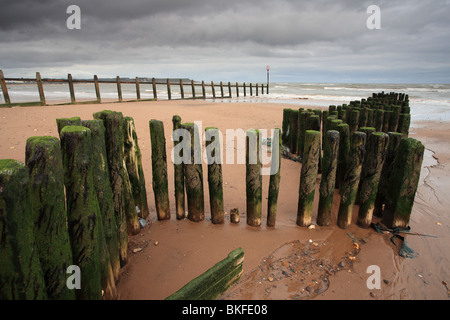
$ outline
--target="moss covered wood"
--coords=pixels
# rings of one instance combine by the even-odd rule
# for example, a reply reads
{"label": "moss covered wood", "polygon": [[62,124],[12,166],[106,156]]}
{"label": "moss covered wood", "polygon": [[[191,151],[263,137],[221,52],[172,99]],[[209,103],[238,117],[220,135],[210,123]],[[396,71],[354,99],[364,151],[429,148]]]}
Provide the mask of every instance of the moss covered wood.
{"label": "moss covered wood", "polygon": [[397,155],[393,163],[392,173],[390,178],[385,207],[382,220],[385,225],[390,228],[397,228],[395,227],[407,228],[409,223],[410,218],[419,181],[424,152],[424,145],[418,140],[411,138],[406,138],[401,141],[397,151]]}
{"label": "moss covered wood", "polygon": [[363,161],[365,153],[365,146],[366,134],[358,131],[356,131],[351,140],[351,152],[352,156],[343,176],[342,184],[339,191],[341,196],[338,214],[338,218],[337,223],[340,228],[346,229],[351,224],[354,205],[357,193]]}
{"label": "moss covered wood", "polygon": [[329,130],[326,135],[327,143],[326,141],[323,158],[323,168],[319,191],[320,193],[319,203],[317,220],[317,224],[321,226],[329,226],[331,223],[331,216],[333,199],[335,188],[335,183],[338,160],[339,144],[339,132],[334,130]]}
{"label": "moss covered wood", "polygon": [[46,136],[47,137],[31,137],[26,140],[25,162],[28,168],[30,181],[29,186],[29,192],[35,230],[35,236],[39,259],[43,272],[48,298],[52,300],[75,300],[75,291],[69,289],[66,285],[67,276],[66,271],[68,266],[73,265],[72,253],[67,225],[67,213],[65,205],[64,176],[60,142],[58,138]]}
{"label": "moss covered wood", "polygon": [[60,135],[61,130],[66,126],[81,126],[81,121],[80,117],[74,117],[70,118],[62,118],[56,119],[58,134]]}
{"label": "moss covered wood", "polygon": [[[278,133],[274,133],[274,138],[272,142],[272,149],[271,170],[271,174],[269,182],[268,201],[267,226],[270,227],[274,227],[276,223],[277,207],[279,191],[281,175],[281,138],[280,129],[275,129]],[[278,144],[276,139],[278,134]]]}
{"label": "moss covered wood", "polygon": [[297,219],[296,224],[303,227],[307,227],[311,224],[312,218],[312,213],[316,184],[317,175],[318,169],[321,135],[319,131],[307,130],[305,133],[304,157],[302,165],[299,192]]}
{"label": "moss covered wood", "polygon": [[383,122],[383,126],[382,131],[386,133],[389,131],[390,122],[391,116],[393,113],[393,111],[389,110],[385,110],[384,115]]}
{"label": "moss covered wood", "polygon": [[130,117],[124,117],[123,120],[124,148],[124,157],[127,170],[132,189],[135,206],[140,209],[138,215],[145,220],[149,214],[149,209],[148,205],[145,178],[142,163],[142,155],[139,147],[137,134],[134,119]]}
{"label": "moss covered wood", "polygon": [[[119,247],[121,267],[127,263],[128,257],[128,216],[135,214],[137,221],[137,216],[132,195],[131,188],[127,190],[127,186],[130,186],[128,174],[125,165],[123,151],[123,132],[122,128],[123,120],[123,115],[119,112],[104,110],[93,115],[95,119],[102,120],[105,128],[105,141],[110,182],[113,195],[113,201],[115,217],[117,223],[119,236]],[[133,212],[127,212],[131,210],[131,205]]]}
{"label": "moss covered wood", "polygon": [[290,152],[293,154],[297,154],[298,146],[298,134],[299,126],[298,124],[299,110],[293,110],[291,111],[290,124],[289,144]]}
{"label": "moss covered wood", "polygon": [[286,109],[283,109],[283,113],[282,130],[282,139],[283,145],[288,146],[288,138],[290,130],[290,121],[291,113],[292,109],[288,108],[284,108]]}
{"label": "moss covered wood", "polygon": [[[181,128],[189,131],[191,139],[191,148],[190,163],[184,163],[185,184],[188,206],[188,219],[194,222],[199,222],[205,220],[204,205],[203,170],[201,160],[201,147],[198,142],[200,141],[198,127],[193,123],[182,123]],[[195,158],[200,159],[199,163],[195,163]]]}
{"label": "moss covered wood", "polygon": [[392,172],[393,162],[397,153],[398,148],[402,139],[402,134],[395,132],[389,132],[389,143],[385,161],[382,170],[380,178],[378,190],[375,202],[374,215],[378,217],[382,217],[382,213],[386,198],[387,192],[388,192],[389,182]]}
{"label": "moss covered wood", "polygon": [[304,144],[305,138],[305,133],[307,129],[308,123],[307,124],[310,114],[308,111],[300,111],[298,115],[299,116],[298,120],[299,122],[298,143],[298,155],[302,157],[303,157]]}
{"label": "moss covered wood", "polygon": [[340,188],[343,181],[346,170],[351,159],[353,155],[351,153],[351,142],[349,128],[349,124],[342,123],[338,125],[336,130],[338,131],[340,136],[339,143],[339,147],[338,162],[336,176],[336,188]]}
{"label": "moss covered wood", "polygon": [[[175,193],[176,215],[176,219],[180,220],[185,218],[185,185],[183,168],[183,164],[174,164],[174,185]],[[181,128],[181,118],[179,115],[175,115],[172,117],[173,129],[174,131]],[[182,141],[175,141],[174,146],[178,145]],[[211,88],[214,90],[214,87]],[[182,157],[182,154],[179,155]]]}
{"label": "moss covered wood", "polygon": [[351,110],[348,121],[349,127],[350,136],[353,136],[354,132],[356,132],[358,129],[359,125],[360,111],[355,109]]}
{"label": "moss covered wood", "polygon": [[399,121],[397,131],[398,132],[402,134],[403,138],[407,138],[409,136],[409,132],[411,119],[411,115],[408,113],[403,113],[399,115]]}
{"label": "moss covered wood", "polygon": [[374,125],[376,132],[382,132],[383,130],[384,110],[382,109],[377,109],[375,112],[375,123]]}
{"label": "moss covered wood", "polygon": [[389,136],[384,133],[378,132],[373,134],[367,146],[366,154],[363,166],[364,176],[364,180],[360,180],[359,193],[359,211],[357,221],[357,225],[363,228],[369,228],[372,220],[376,197],[383,165],[386,157],[388,144],[389,140]]}
{"label": "moss covered wood", "polygon": [[209,194],[211,217],[212,224],[220,224],[224,223],[224,212],[223,191],[222,160],[220,140],[220,132],[217,128],[209,127],[205,129],[205,140],[208,168],[208,180]]}
{"label": "moss covered wood", "polygon": [[260,150],[259,131],[257,130],[251,129],[246,131],[246,197],[247,219],[247,224],[251,226],[258,227],[261,225],[262,199],[262,180],[261,171],[262,165],[260,159]]}
{"label": "moss covered wood", "polygon": [[166,142],[164,132],[164,125],[162,121],[152,119],[149,123],[151,141],[152,157],[152,179],[153,189],[158,220],[165,220],[170,219],[170,210],[168,190],[167,160],[166,153]]}
{"label": "moss covered wood", "polygon": [[6,159],[0,161],[0,300],[41,300],[47,298],[46,288],[44,278],[40,264],[37,246],[34,236],[33,214],[31,208],[29,196],[29,179],[28,168],[22,163],[15,160]]}
{"label": "moss covered wood", "polygon": [[71,243],[74,264],[80,268],[81,278],[81,289],[76,291],[77,298],[84,300],[93,300],[102,298],[101,268],[100,261],[99,233],[98,222],[100,215],[99,207],[94,186],[92,166],[92,152],[91,133],[90,129],[80,126],[65,126],[61,132],[61,145],[64,167],[67,205],[68,227]]}
{"label": "moss covered wood", "polygon": [[391,108],[392,113],[390,117],[390,119],[388,131],[391,132],[397,132],[399,121],[400,114],[401,110],[401,106],[399,105],[393,105]]}
{"label": "moss covered wood", "polygon": [[179,290],[167,298],[165,300],[214,300],[221,296],[230,286],[240,279],[243,271],[244,252],[240,247],[230,253],[227,258],[221,261],[199,276],[191,281]]}

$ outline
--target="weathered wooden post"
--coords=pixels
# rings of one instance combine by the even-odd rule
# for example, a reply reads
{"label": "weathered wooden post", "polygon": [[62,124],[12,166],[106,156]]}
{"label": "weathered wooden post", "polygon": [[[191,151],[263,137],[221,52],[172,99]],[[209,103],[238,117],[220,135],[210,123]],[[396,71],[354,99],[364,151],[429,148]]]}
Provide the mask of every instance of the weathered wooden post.
{"label": "weathered wooden post", "polygon": [[375,125],[374,125],[376,132],[381,132],[383,131],[384,111],[383,109],[377,109],[375,112]]}
{"label": "weathered wooden post", "polygon": [[239,85],[237,81],[236,84],[236,96],[239,97]]}
{"label": "weathered wooden post", "polygon": [[118,75],[116,78],[117,87],[118,97],[119,102],[122,102],[123,101],[122,94],[121,83],[120,78]]}
{"label": "weathered wooden post", "polygon": [[41,105],[44,106],[46,105],[46,101],[44,92],[43,85],[40,73],[38,72],[36,72],[36,80],[39,94],[40,98]]}
{"label": "weathered wooden post", "polygon": [[28,168],[22,163],[16,160],[2,159],[0,163],[0,264],[0,300],[41,300],[47,298],[45,283],[37,252],[37,244],[34,237],[34,222],[29,195],[29,179]]}
{"label": "weathered wooden post", "polygon": [[391,108],[392,113],[390,118],[389,129],[388,131],[391,132],[397,132],[399,121],[400,114],[401,110],[401,106],[397,105],[393,105]]}
{"label": "weathered wooden post", "polygon": [[424,152],[424,145],[419,141],[412,138],[406,138],[401,141],[397,151],[397,155],[393,163],[392,173],[390,178],[388,191],[386,197],[386,202],[382,220],[385,225],[390,228],[407,228],[409,223],[410,217],[414,203],[414,199],[419,181]]}
{"label": "weathered wooden post", "polygon": [[[190,163],[184,163],[185,184],[188,206],[188,219],[194,222],[199,222],[205,220],[204,207],[204,198],[203,177],[203,173],[201,157],[201,147],[199,142],[200,140],[198,128],[194,123],[183,123],[180,128],[189,131],[191,139],[190,143],[191,145]],[[199,163],[196,163],[196,158]]]}
{"label": "weathered wooden post", "polygon": [[392,174],[393,162],[397,153],[398,148],[402,139],[402,134],[395,132],[389,132],[389,143],[385,161],[382,170],[380,178],[378,190],[376,198],[374,212],[373,214],[378,217],[382,217],[383,208],[388,190],[389,185],[389,181]]}
{"label": "weathered wooden post", "polygon": [[319,131],[307,130],[305,133],[305,139],[300,183],[299,190],[299,196],[297,216],[297,225],[304,227],[308,227],[311,223],[312,217],[312,213],[316,184],[317,175],[319,162],[319,158],[321,135]]}
{"label": "weathered wooden post", "polygon": [[[185,218],[185,184],[184,175],[183,164],[178,164],[174,163],[174,182],[175,196],[176,212],[176,216],[177,220],[181,220]],[[181,128],[181,117],[178,115],[174,115],[172,119],[173,127],[173,131]],[[178,145],[182,141],[174,141],[174,147]]]}
{"label": "weathered wooden post", "polygon": [[102,295],[101,271],[100,258],[98,217],[100,217],[99,207],[94,186],[92,166],[92,153],[91,132],[88,128],[79,126],[65,126],[61,132],[61,145],[63,157],[67,204],[68,226],[73,256],[73,263],[80,268],[81,274],[81,289],[76,291],[77,298],[84,300],[101,299]]}
{"label": "weathered wooden post", "polygon": [[61,152],[61,147],[59,139],[52,137],[32,137],[27,139],[26,147],[25,162],[28,168],[30,181],[29,186],[29,192],[33,217],[37,250],[44,277],[48,298],[52,300],[75,300],[75,292],[67,288],[66,284],[67,276],[66,271],[67,267],[73,264],[72,254],[67,224],[67,214],[65,206],[64,175]]}
{"label": "weathered wooden post", "polygon": [[399,120],[397,132],[398,132],[402,134],[403,138],[407,138],[409,136],[409,132],[411,119],[411,115],[409,114],[402,113],[399,117]]}
{"label": "weathered wooden post", "polygon": [[389,110],[385,110],[384,114],[383,123],[383,127],[382,131],[386,133],[389,131],[390,122],[391,116],[393,112],[394,111]]}
{"label": "weathered wooden post", "polygon": [[185,98],[184,91],[183,83],[183,79],[180,79],[179,86],[180,84],[180,89],[181,99],[184,99]]}
{"label": "weathered wooden post", "polygon": [[305,141],[305,133],[307,129],[308,131],[308,118],[310,117],[310,113],[307,111],[300,111],[299,109],[298,114],[298,143],[297,147],[298,155],[303,158],[304,145]]}
{"label": "weathered wooden post", "polygon": [[366,155],[363,166],[364,176],[364,180],[360,180],[359,192],[358,196],[360,205],[358,214],[357,225],[363,228],[369,228],[372,220],[376,197],[378,189],[382,168],[385,160],[387,148],[388,146],[389,136],[384,133],[378,132],[373,134],[367,145]]}
{"label": "weathered wooden post", "polygon": [[365,107],[364,107],[360,110],[359,123],[358,127],[360,128],[365,127],[367,126],[368,116],[368,111],[369,109]]}
{"label": "weathered wooden post", "polygon": [[97,102],[97,103],[101,103],[101,97],[99,85],[99,81],[97,75],[94,75],[94,85],[96,94]]}
{"label": "weathered wooden post", "polygon": [[137,77],[135,78],[136,92],[136,96],[138,101],[142,100],[141,99],[140,89],[140,85],[139,78]]}
{"label": "weathered wooden post", "polygon": [[194,98],[195,100],[196,96],[195,88],[195,84],[194,80],[191,80],[191,84],[192,98]]}
{"label": "weathered wooden post", "polygon": [[128,232],[132,234],[136,234],[140,232],[140,227],[132,193],[130,180],[126,169],[123,150],[124,148],[123,132],[122,128],[123,124],[123,116],[121,112],[117,112],[106,110],[92,114],[95,119],[103,120],[105,128],[105,140],[110,181],[113,194],[114,210],[116,220],[118,225],[119,235],[119,242],[121,266],[123,266],[127,263],[128,253]]}
{"label": "weathered wooden post", "polygon": [[224,98],[224,94],[223,83],[221,80],[220,84],[221,98]]}
{"label": "weathered wooden post", "polygon": [[353,136],[354,132],[356,132],[358,129],[359,123],[360,111],[358,110],[353,109],[350,113],[349,120],[348,118],[349,130],[350,136]]}
{"label": "weathered wooden post", "polygon": [[228,86],[229,98],[233,97],[232,96],[231,86],[231,82],[228,82]]}
{"label": "weathered wooden post", "polygon": [[262,180],[261,171],[262,165],[260,159],[260,151],[259,130],[249,129],[246,133],[246,195],[247,217],[247,224],[255,227],[259,227],[261,223],[262,201]]}
{"label": "weathered wooden post", "polygon": [[254,95],[253,94],[253,90],[252,83],[250,83],[250,96]]}
{"label": "weathered wooden post", "polygon": [[3,72],[4,71],[0,70],[0,84],[3,94],[3,95],[5,102],[6,105],[10,105],[11,103],[11,102],[8,91],[6,83]]}
{"label": "weathered wooden post", "polygon": [[320,193],[318,213],[317,220],[317,224],[321,226],[329,226],[331,223],[331,215],[333,199],[335,188],[336,170],[337,170],[339,147],[339,132],[334,130],[330,130],[326,132],[326,141],[324,151],[322,166],[322,174],[320,186]]}
{"label": "weathered wooden post", "polygon": [[281,175],[281,150],[282,146],[281,131],[279,128],[275,129],[274,138],[272,141],[272,145],[271,174],[269,184],[268,198],[268,202],[267,227],[274,227],[276,223],[277,206],[278,200],[279,190]]}
{"label": "weathered wooden post", "polygon": [[354,204],[356,199],[362,166],[365,154],[365,143],[366,137],[365,133],[356,131],[351,140],[351,153],[352,155],[343,175],[343,180],[339,190],[341,196],[338,215],[338,219],[337,223],[340,228],[345,229],[351,224]]}
{"label": "weathered wooden post", "polygon": [[299,111],[297,110],[292,110],[290,113],[290,120],[289,141],[289,147],[290,151],[293,155],[297,153],[298,143],[298,123]]}
{"label": "weathered wooden post", "polygon": [[83,120],[81,124],[91,130],[92,152],[92,161],[94,185],[100,209],[103,225],[103,231],[107,248],[109,255],[113,277],[116,282],[119,278],[120,267],[119,236],[118,223],[114,211],[113,193],[111,188],[105,140],[105,128],[102,120]]}
{"label": "weathered wooden post", "polygon": [[[349,125],[345,123],[342,123],[337,126],[337,130],[340,136],[339,143],[339,149],[337,170],[336,177],[336,188],[340,189],[344,179],[347,168],[350,162],[351,158],[355,156],[351,151],[351,142],[349,130]],[[334,123],[334,121],[331,122]]]}
{"label": "weathered wooden post", "polygon": [[256,83],[256,96],[260,95],[259,94],[259,85],[260,84]]}
{"label": "weathered wooden post", "polygon": [[154,78],[152,78],[152,86],[153,96],[156,101],[157,99],[157,94],[156,79]]}
{"label": "weathered wooden post", "polygon": [[76,103],[74,87],[73,82],[72,75],[70,74],[68,74],[68,83],[70,94],[71,99],[71,103]]}
{"label": "weathered wooden post", "polygon": [[171,95],[171,85],[170,80],[168,77],[166,81],[167,86],[168,100],[171,100],[172,96]]}
{"label": "weathered wooden post", "polygon": [[235,208],[230,210],[230,222],[234,224],[239,224],[240,220],[239,209],[237,208]]}
{"label": "weathered wooden post", "polygon": [[203,99],[206,99],[206,92],[205,83],[202,79],[202,93]]}
{"label": "weathered wooden post", "polygon": [[246,97],[246,84],[244,81],[243,86],[244,97]]}
{"label": "weathered wooden post", "polygon": [[215,86],[213,81],[211,81],[211,87],[212,93],[214,100],[216,97]]}
{"label": "weathered wooden post", "polygon": [[81,126],[81,121],[80,117],[73,117],[71,118],[62,118],[56,119],[58,133],[59,135],[61,134],[61,130],[66,126]]}
{"label": "weathered wooden post", "polygon": [[151,138],[152,160],[152,182],[155,199],[155,203],[158,220],[166,220],[170,219],[170,210],[168,192],[167,162],[166,151],[166,143],[164,133],[164,125],[162,121],[152,119],[149,124]]}
{"label": "weathered wooden post", "polygon": [[217,128],[209,127],[205,129],[205,140],[208,169],[208,180],[211,216],[211,220],[213,224],[224,224],[224,211],[223,192],[222,159],[220,141],[220,132]]}
{"label": "weathered wooden post", "polygon": [[130,117],[123,117],[123,124],[124,146],[124,157],[126,166],[132,189],[133,198],[134,198],[135,205],[139,210],[141,218],[146,219],[149,214],[149,212],[145,182],[144,172],[142,164],[142,155],[138,143],[138,139],[134,121],[134,119]]}
{"label": "weathered wooden post", "polygon": [[286,109],[283,109],[282,131],[282,141],[283,145],[287,146],[288,144],[288,136],[290,129],[290,118],[292,109],[288,108],[284,108]]}

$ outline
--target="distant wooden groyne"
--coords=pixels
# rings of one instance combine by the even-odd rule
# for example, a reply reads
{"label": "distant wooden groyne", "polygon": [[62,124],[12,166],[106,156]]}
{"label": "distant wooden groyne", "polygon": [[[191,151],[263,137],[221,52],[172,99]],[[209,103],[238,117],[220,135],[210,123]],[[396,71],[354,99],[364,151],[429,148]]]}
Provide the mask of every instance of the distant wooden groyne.
{"label": "distant wooden groyne", "polygon": [[[44,84],[68,84],[70,96],[70,102],[56,103],[61,105],[68,104],[87,104],[102,103],[102,95],[100,89],[100,84],[116,84],[117,90],[117,100],[107,102],[126,102],[155,101],[160,99],[158,96],[157,85],[162,85],[166,92],[168,100],[187,99],[205,99],[228,98],[244,96],[257,96],[260,94],[268,93],[269,89],[268,84],[256,83],[248,83],[228,82],[220,81],[219,83],[189,80],[185,79],[171,79],[141,78],[137,77],[133,80],[127,79],[122,79],[118,76],[113,80],[109,80],[99,79],[95,74],[92,80],[82,79],[74,79],[70,73],[66,79],[56,79],[42,78],[40,72],[36,72],[36,78],[5,78],[2,70],[0,70],[0,83],[5,103],[0,105],[0,107],[27,106],[44,106],[48,104],[46,98],[44,88]],[[36,84],[40,99],[39,101],[23,102],[15,103],[11,98],[8,91],[7,82],[15,82]],[[90,101],[77,101],[74,84],[93,84],[95,89],[96,100]],[[122,84],[130,84],[135,85],[136,99],[124,99],[122,92]],[[141,85],[151,85],[153,98],[145,99],[141,97]],[[180,98],[173,99],[173,87],[179,87]],[[201,92],[197,89],[201,87]]]}

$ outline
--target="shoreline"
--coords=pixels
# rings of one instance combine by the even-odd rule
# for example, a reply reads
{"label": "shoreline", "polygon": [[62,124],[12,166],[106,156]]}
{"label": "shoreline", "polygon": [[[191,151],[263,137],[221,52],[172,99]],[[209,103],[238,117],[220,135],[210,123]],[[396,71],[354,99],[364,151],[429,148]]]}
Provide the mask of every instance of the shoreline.
{"label": "shoreline", "polygon": [[[167,153],[169,155],[173,145],[170,138],[172,127],[171,119],[174,114],[179,114],[184,122],[203,120],[203,127],[214,126],[222,130],[236,128],[264,128],[269,129],[281,126],[283,104],[277,104],[175,100],[165,101],[114,103],[36,107],[21,107],[0,109],[0,158],[12,158],[23,162],[25,157],[25,144],[28,137],[46,135],[58,137],[55,118],[79,116],[83,119],[91,119],[94,112],[109,109],[121,112],[134,118],[141,150],[151,221],[138,235],[130,237],[130,250],[141,248],[139,252],[130,254],[129,263],[121,270],[121,279],[117,286],[121,299],[163,299],[212,266],[238,247],[243,247],[245,254],[244,273],[240,281],[226,293],[239,289],[239,285],[274,252],[286,244],[297,240],[304,244],[317,243],[322,258],[338,265],[349,251],[353,250],[353,241],[347,233],[368,239],[361,247],[350,269],[341,270],[330,276],[328,289],[315,296],[316,299],[448,299],[447,289],[441,281],[450,282],[450,254],[446,248],[449,238],[450,219],[446,211],[450,202],[443,193],[450,180],[450,171],[446,166],[450,161],[450,150],[445,134],[449,128],[449,122],[414,122],[410,136],[422,141],[427,150],[433,150],[425,158],[423,167],[428,167],[429,173],[423,170],[411,219],[412,231],[440,236],[436,239],[417,236],[407,236],[408,244],[419,254],[414,260],[398,257],[397,250],[389,241],[389,235],[381,235],[370,229],[362,229],[353,224],[347,231],[337,228],[335,213],[332,227],[323,228],[317,226],[314,230],[298,227],[295,223],[301,165],[282,158],[280,194],[276,228],[265,228],[267,205],[265,201],[269,178],[263,179],[263,219],[261,228],[248,227],[242,214],[245,210],[245,165],[223,165],[225,211],[238,207],[242,215],[240,225],[230,225],[228,214],[224,225],[217,226],[206,220],[200,223],[175,220],[173,189],[173,164],[168,160],[168,168],[171,221],[156,221],[153,192],[151,186],[151,172],[149,120],[156,119],[164,122]],[[366,272],[368,265],[380,265],[383,281],[380,290],[367,290],[366,281],[369,276]],[[279,292],[285,287],[285,282],[277,286],[278,299],[289,299],[290,292]],[[205,215],[209,217],[209,200],[205,196]],[[266,299],[264,291],[255,299]],[[317,211],[316,197],[313,221]],[[355,205],[354,216],[355,222],[357,209]],[[437,165],[431,160],[437,158]]]}

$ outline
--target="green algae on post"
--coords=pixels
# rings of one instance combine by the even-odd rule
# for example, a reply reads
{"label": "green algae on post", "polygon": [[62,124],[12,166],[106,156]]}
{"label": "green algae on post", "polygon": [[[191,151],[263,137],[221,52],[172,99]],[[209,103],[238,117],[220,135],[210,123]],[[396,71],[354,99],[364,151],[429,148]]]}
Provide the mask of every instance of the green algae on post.
{"label": "green algae on post", "polygon": [[70,118],[62,118],[56,119],[58,134],[60,135],[62,129],[66,126],[81,126],[81,121],[80,117],[74,117]]}
{"label": "green algae on post", "polygon": [[247,218],[247,224],[251,226],[258,227],[261,225],[262,199],[262,180],[261,171],[262,165],[260,159],[260,155],[259,130],[249,129],[246,133],[246,196]]}
{"label": "green algae on post", "polygon": [[29,194],[29,179],[28,168],[22,163],[15,160],[6,159],[0,161],[0,259],[0,300],[40,300],[47,299],[47,295],[43,273],[39,261],[39,257],[37,253],[37,245],[34,236],[34,223]]}
{"label": "green algae on post", "polygon": [[311,225],[312,213],[316,184],[319,161],[319,156],[321,140],[321,134],[319,131],[307,130],[305,133],[305,141],[303,154],[304,158],[302,163],[301,176],[299,190],[299,195],[297,217],[297,225],[304,227]]}
{"label": "green algae on post", "polygon": [[[181,220],[185,218],[185,185],[183,168],[183,164],[174,164],[174,184],[175,194],[176,212],[176,216],[177,220]],[[178,115],[174,115],[172,119],[173,127],[173,131],[181,128],[181,117]],[[182,141],[174,141],[174,147],[178,145]],[[182,153],[178,156],[182,157]],[[181,150],[180,153],[184,151]]]}
{"label": "green algae on post", "polygon": [[216,224],[220,224],[224,223],[224,213],[223,190],[223,184],[222,167],[221,165],[222,159],[220,141],[220,132],[217,128],[209,127],[205,129],[205,141],[208,166],[208,181],[210,202],[211,218],[212,223]]}
{"label": "green algae on post", "polygon": [[340,123],[342,124],[338,124],[336,129],[332,129],[338,131],[340,136],[339,143],[339,147],[338,162],[336,176],[336,185],[335,183],[336,188],[340,189],[344,179],[345,172],[347,168],[352,157],[351,148],[351,142],[349,129],[349,125],[344,123]]}
{"label": "green algae on post", "polygon": [[166,150],[166,143],[164,133],[164,125],[162,121],[152,119],[149,123],[151,140],[152,158],[152,182],[155,199],[155,203],[158,220],[165,220],[170,219],[170,211],[168,191],[167,163]]}
{"label": "green algae on post", "polygon": [[99,229],[97,220],[100,215],[100,211],[95,191],[92,167],[92,153],[91,132],[89,128],[78,126],[65,126],[61,132],[61,146],[63,158],[66,192],[68,223],[68,227],[71,243],[74,265],[77,265],[81,271],[81,289],[76,291],[77,298],[83,300],[102,299],[102,294],[101,273],[99,239]]}
{"label": "green algae on post", "polygon": [[[267,227],[274,227],[276,223],[277,207],[281,175],[281,145],[282,143],[281,138],[280,129],[274,129],[277,130],[274,135],[275,139],[272,143],[272,151],[271,170],[271,174],[269,183],[268,200]],[[276,142],[276,138],[278,134],[278,145]]]}
{"label": "green algae on post", "polygon": [[30,181],[29,186],[29,192],[35,228],[35,238],[48,296],[52,300],[75,300],[75,291],[69,289],[66,285],[67,276],[66,271],[69,266],[73,264],[72,254],[67,224],[67,212],[65,207],[64,176],[60,142],[58,138],[46,136],[47,137],[32,137],[27,139],[26,146],[25,162],[28,168]]}

